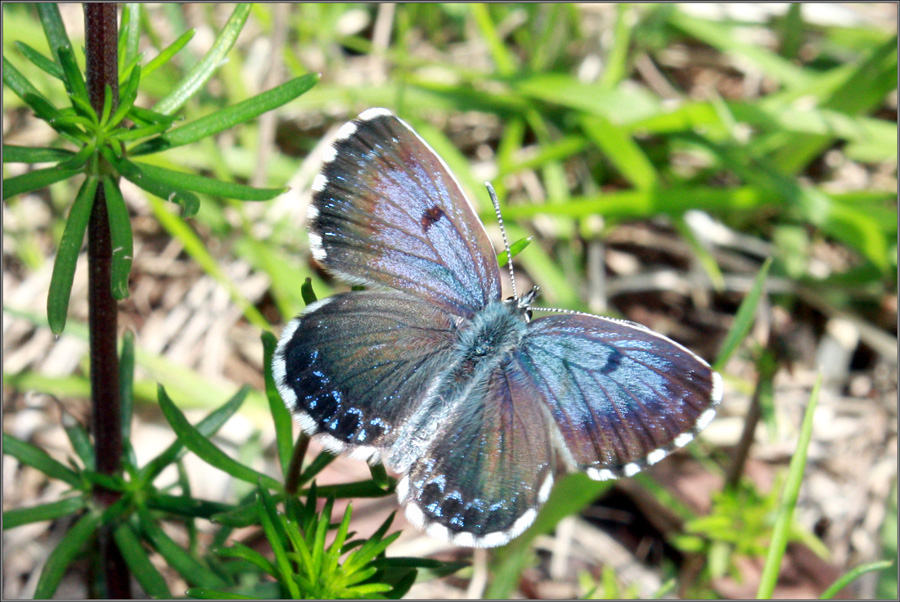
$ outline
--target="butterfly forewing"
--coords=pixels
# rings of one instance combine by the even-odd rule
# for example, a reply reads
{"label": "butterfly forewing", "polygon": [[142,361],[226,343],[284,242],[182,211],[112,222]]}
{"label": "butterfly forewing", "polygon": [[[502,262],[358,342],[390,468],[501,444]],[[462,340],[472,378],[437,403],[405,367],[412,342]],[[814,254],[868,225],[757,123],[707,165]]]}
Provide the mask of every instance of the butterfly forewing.
{"label": "butterfly forewing", "polygon": [[637,324],[582,314],[542,317],[531,322],[517,354],[534,388],[545,400],[560,432],[570,461],[596,479],[630,476],[649,464],[657,462],[674,449],[688,443],[713,417],[722,394],[721,378],[703,360],[674,342]]}
{"label": "butterfly forewing", "polygon": [[383,109],[373,109],[365,112],[340,130],[321,172],[314,182],[312,203],[309,211],[312,254],[327,268],[356,283],[373,284],[407,292],[444,307],[457,315],[469,317],[492,301],[501,298],[499,269],[494,250],[480,221],[452,175],[434,151],[404,122]]}

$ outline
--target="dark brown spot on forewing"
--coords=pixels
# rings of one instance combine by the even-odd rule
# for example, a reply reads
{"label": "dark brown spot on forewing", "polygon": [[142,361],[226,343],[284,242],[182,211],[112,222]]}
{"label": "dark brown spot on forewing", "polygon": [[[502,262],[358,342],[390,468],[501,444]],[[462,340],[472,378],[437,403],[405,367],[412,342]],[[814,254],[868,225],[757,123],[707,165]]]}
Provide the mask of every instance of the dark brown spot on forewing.
{"label": "dark brown spot on forewing", "polygon": [[446,217],[444,211],[439,207],[435,205],[423,212],[420,219],[420,223],[423,229],[423,232],[427,233],[432,226],[442,218]]}

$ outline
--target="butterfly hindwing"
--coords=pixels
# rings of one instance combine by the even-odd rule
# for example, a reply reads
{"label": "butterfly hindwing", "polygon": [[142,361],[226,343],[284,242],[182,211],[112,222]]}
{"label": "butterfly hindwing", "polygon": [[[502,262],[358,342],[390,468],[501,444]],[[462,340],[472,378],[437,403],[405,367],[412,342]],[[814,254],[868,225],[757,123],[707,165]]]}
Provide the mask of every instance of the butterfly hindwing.
{"label": "butterfly hindwing", "polygon": [[452,359],[456,318],[435,306],[401,292],[358,291],[335,295],[311,306],[285,328],[273,360],[273,374],[280,394],[307,434],[319,434],[321,442],[334,453],[348,451],[364,458],[371,458],[394,443],[398,428],[413,415],[432,384]]}
{"label": "butterfly hindwing", "polygon": [[530,391],[531,384],[511,358],[494,369],[482,382],[471,383],[470,393],[444,422],[440,436],[433,439],[429,448],[412,466],[398,486],[400,500],[407,503],[407,518],[434,537],[467,546],[492,547],[504,544],[521,533],[533,522],[539,508],[546,500],[552,486],[554,457],[546,415],[539,398]]}
{"label": "butterfly hindwing", "polygon": [[676,343],[638,324],[583,314],[542,317],[531,322],[517,354],[536,392],[545,399],[565,447],[563,451],[569,461],[595,479],[602,480],[623,476],[631,476],[646,466],[658,462],[674,449],[687,444],[713,417],[722,395],[721,379],[706,362]]}
{"label": "butterfly hindwing", "polygon": [[408,292],[461,316],[469,317],[492,301],[500,298],[500,277],[496,255],[479,218],[444,163],[424,141],[404,122],[384,109],[371,109],[340,129],[319,176],[313,182],[313,198],[309,210],[312,255],[328,269],[354,283],[376,285]]}

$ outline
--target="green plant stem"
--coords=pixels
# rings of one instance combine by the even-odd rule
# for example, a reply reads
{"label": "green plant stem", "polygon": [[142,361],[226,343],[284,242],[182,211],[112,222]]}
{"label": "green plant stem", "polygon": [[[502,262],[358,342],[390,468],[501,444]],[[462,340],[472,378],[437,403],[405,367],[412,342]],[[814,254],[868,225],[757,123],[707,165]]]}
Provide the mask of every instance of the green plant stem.
{"label": "green plant stem", "polygon": [[[123,452],[118,377],[117,332],[117,304],[112,295],[111,282],[112,249],[109,222],[103,185],[98,186],[88,228],[90,365],[93,425],[97,470],[103,474],[115,474],[119,472]],[[92,107],[100,114],[103,107],[105,86],[111,87],[114,110],[118,100],[118,51],[116,5],[86,3],[84,7],[85,21],[85,41],[87,85]],[[99,529],[99,544],[107,596],[111,598],[131,598],[129,571],[108,527]],[[118,494],[101,487],[95,487],[95,500],[104,508],[117,502]]]}

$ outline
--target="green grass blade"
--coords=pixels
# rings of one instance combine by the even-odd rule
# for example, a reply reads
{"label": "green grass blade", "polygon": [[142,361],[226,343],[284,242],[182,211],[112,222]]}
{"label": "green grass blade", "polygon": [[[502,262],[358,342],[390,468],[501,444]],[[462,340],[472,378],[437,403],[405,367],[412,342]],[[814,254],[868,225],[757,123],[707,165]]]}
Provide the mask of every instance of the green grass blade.
{"label": "green grass blade", "polygon": [[3,180],[3,192],[2,196],[3,200],[7,199],[20,194],[44,188],[52,184],[72,177],[82,172],[81,170],[71,169],[61,169],[55,166],[33,171]]}
{"label": "green grass blade", "polygon": [[[851,115],[861,114],[877,108],[891,91],[897,88],[897,35],[873,50],[867,58],[856,63],[856,67],[842,83],[826,98],[822,99],[821,105],[825,108]],[[797,173],[826,148],[832,142],[833,136],[797,136],[789,143],[782,145],[772,157],[772,162],[784,173]]]}
{"label": "green grass blade", "polygon": [[488,4],[479,3],[470,5],[471,12],[494,61],[498,73],[505,76],[512,75],[516,70],[515,60],[500,37],[491,18]]}
{"label": "green grass blade", "polygon": [[606,60],[600,81],[603,88],[609,90],[615,88],[627,75],[627,68],[628,54],[631,38],[631,33],[635,21],[633,13],[638,8],[629,4],[617,4],[616,9],[616,21],[613,33],[613,45]]}
{"label": "green grass blade", "polygon": [[893,567],[896,562],[892,560],[883,560],[857,566],[852,569],[835,581],[819,598],[825,600],[831,599],[856,579],[865,574],[871,572],[884,570]]}
{"label": "green grass blade", "polygon": [[63,498],[58,501],[25,508],[17,508],[3,512],[3,530],[14,528],[26,524],[42,521],[55,520],[73,514],[86,507],[85,497],[80,496]]}
{"label": "green grass blade", "polygon": [[48,322],[53,333],[58,335],[63,332],[66,323],[68,306],[78,257],[84,238],[99,181],[93,177],[87,177],[83,183],[71,208],[59,246],[53,268],[49,289],[47,305]]}
{"label": "green grass blade", "polygon": [[167,585],[166,580],[149,559],[148,555],[136,533],[129,524],[124,522],[116,527],[113,534],[118,547],[124,559],[132,574],[141,586],[146,594],[155,599],[171,599],[173,596]]}
{"label": "green grass blade", "polygon": [[577,513],[612,486],[611,482],[594,481],[581,472],[565,476],[556,483],[546,504],[541,510],[533,525],[520,536],[499,550],[492,564],[495,568],[494,577],[486,592],[484,597],[489,599],[508,598],[518,585],[521,572],[530,560],[532,552],[531,544],[537,536],[550,532],[561,519]]}
{"label": "green grass blade", "polygon": [[769,257],[763,265],[754,280],[753,286],[742,302],[737,312],[732,326],[726,336],[713,367],[717,371],[722,371],[734,352],[744,340],[751,328],[755,319],[756,309],[765,290],[766,279],[773,260]]}
{"label": "green grass blade", "polygon": [[92,511],[82,516],[68,531],[49,555],[39,578],[34,595],[34,599],[48,599],[52,598],[58,587],[70,564],[80,556],[82,548],[90,540],[92,535],[101,524],[103,513]]}
{"label": "green grass blade", "polygon": [[501,267],[505,267],[509,261],[510,257],[508,255],[514,257],[520,253],[529,246],[533,239],[533,235],[528,237],[519,239],[510,245],[509,254],[505,249],[498,254],[498,262]]}
{"label": "green grass blade", "polygon": [[585,132],[605,155],[614,165],[621,175],[637,188],[642,189],[652,188],[657,184],[658,178],[655,168],[642,150],[624,128],[615,125],[604,117],[595,115],[582,119],[582,126]]}
{"label": "green grass blade", "polygon": [[161,384],[158,389],[159,404],[164,416],[186,448],[193,452],[201,459],[212,466],[238,479],[255,484],[259,481],[269,488],[280,490],[281,484],[274,479],[242,464],[226,454],[188,422],[185,416],[169,398]]}
{"label": "green grass blade", "polygon": [[108,213],[112,251],[111,284],[113,297],[119,301],[128,298],[128,280],[131,270],[133,255],[133,239],[129,215],[121,192],[116,181],[111,178],[103,178],[104,195]]}
{"label": "green grass blade", "polygon": [[154,106],[154,110],[166,114],[171,114],[183,106],[188,99],[201,89],[218,69],[235,42],[247,19],[251,6],[248,2],[236,5],[233,13],[210,49],[185,78],[167,95]]}
{"label": "green grass blade", "polygon": [[806,466],[808,447],[812,437],[813,417],[818,400],[821,381],[820,374],[813,388],[800,430],[797,446],[791,461],[768,551],[757,594],[757,599],[770,599],[774,590],[790,533],[794,509],[796,505]]}
{"label": "green grass blade", "polygon": [[753,63],[766,74],[788,87],[805,85],[810,79],[808,73],[790,61],[786,60],[763,46],[744,42],[725,24],[704,19],[692,17],[681,11],[677,10],[670,13],[669,24],[688,35],[725,53]]}
{"label": "green grass blade", "polygon": [[775,204],[771,192],[751,186],[726,189],[688,186],[663,189],[632,190],[608,193],[589,197],[575,198],[564,203],[550,204],[511,205],[504,208],[504,218],[515,219],[542,214],[582,218],[592,215],[622,218],[649,217],[660,214],[679,215],[689,209],[696,209],[718,214],[733,212],[747,213]]}

